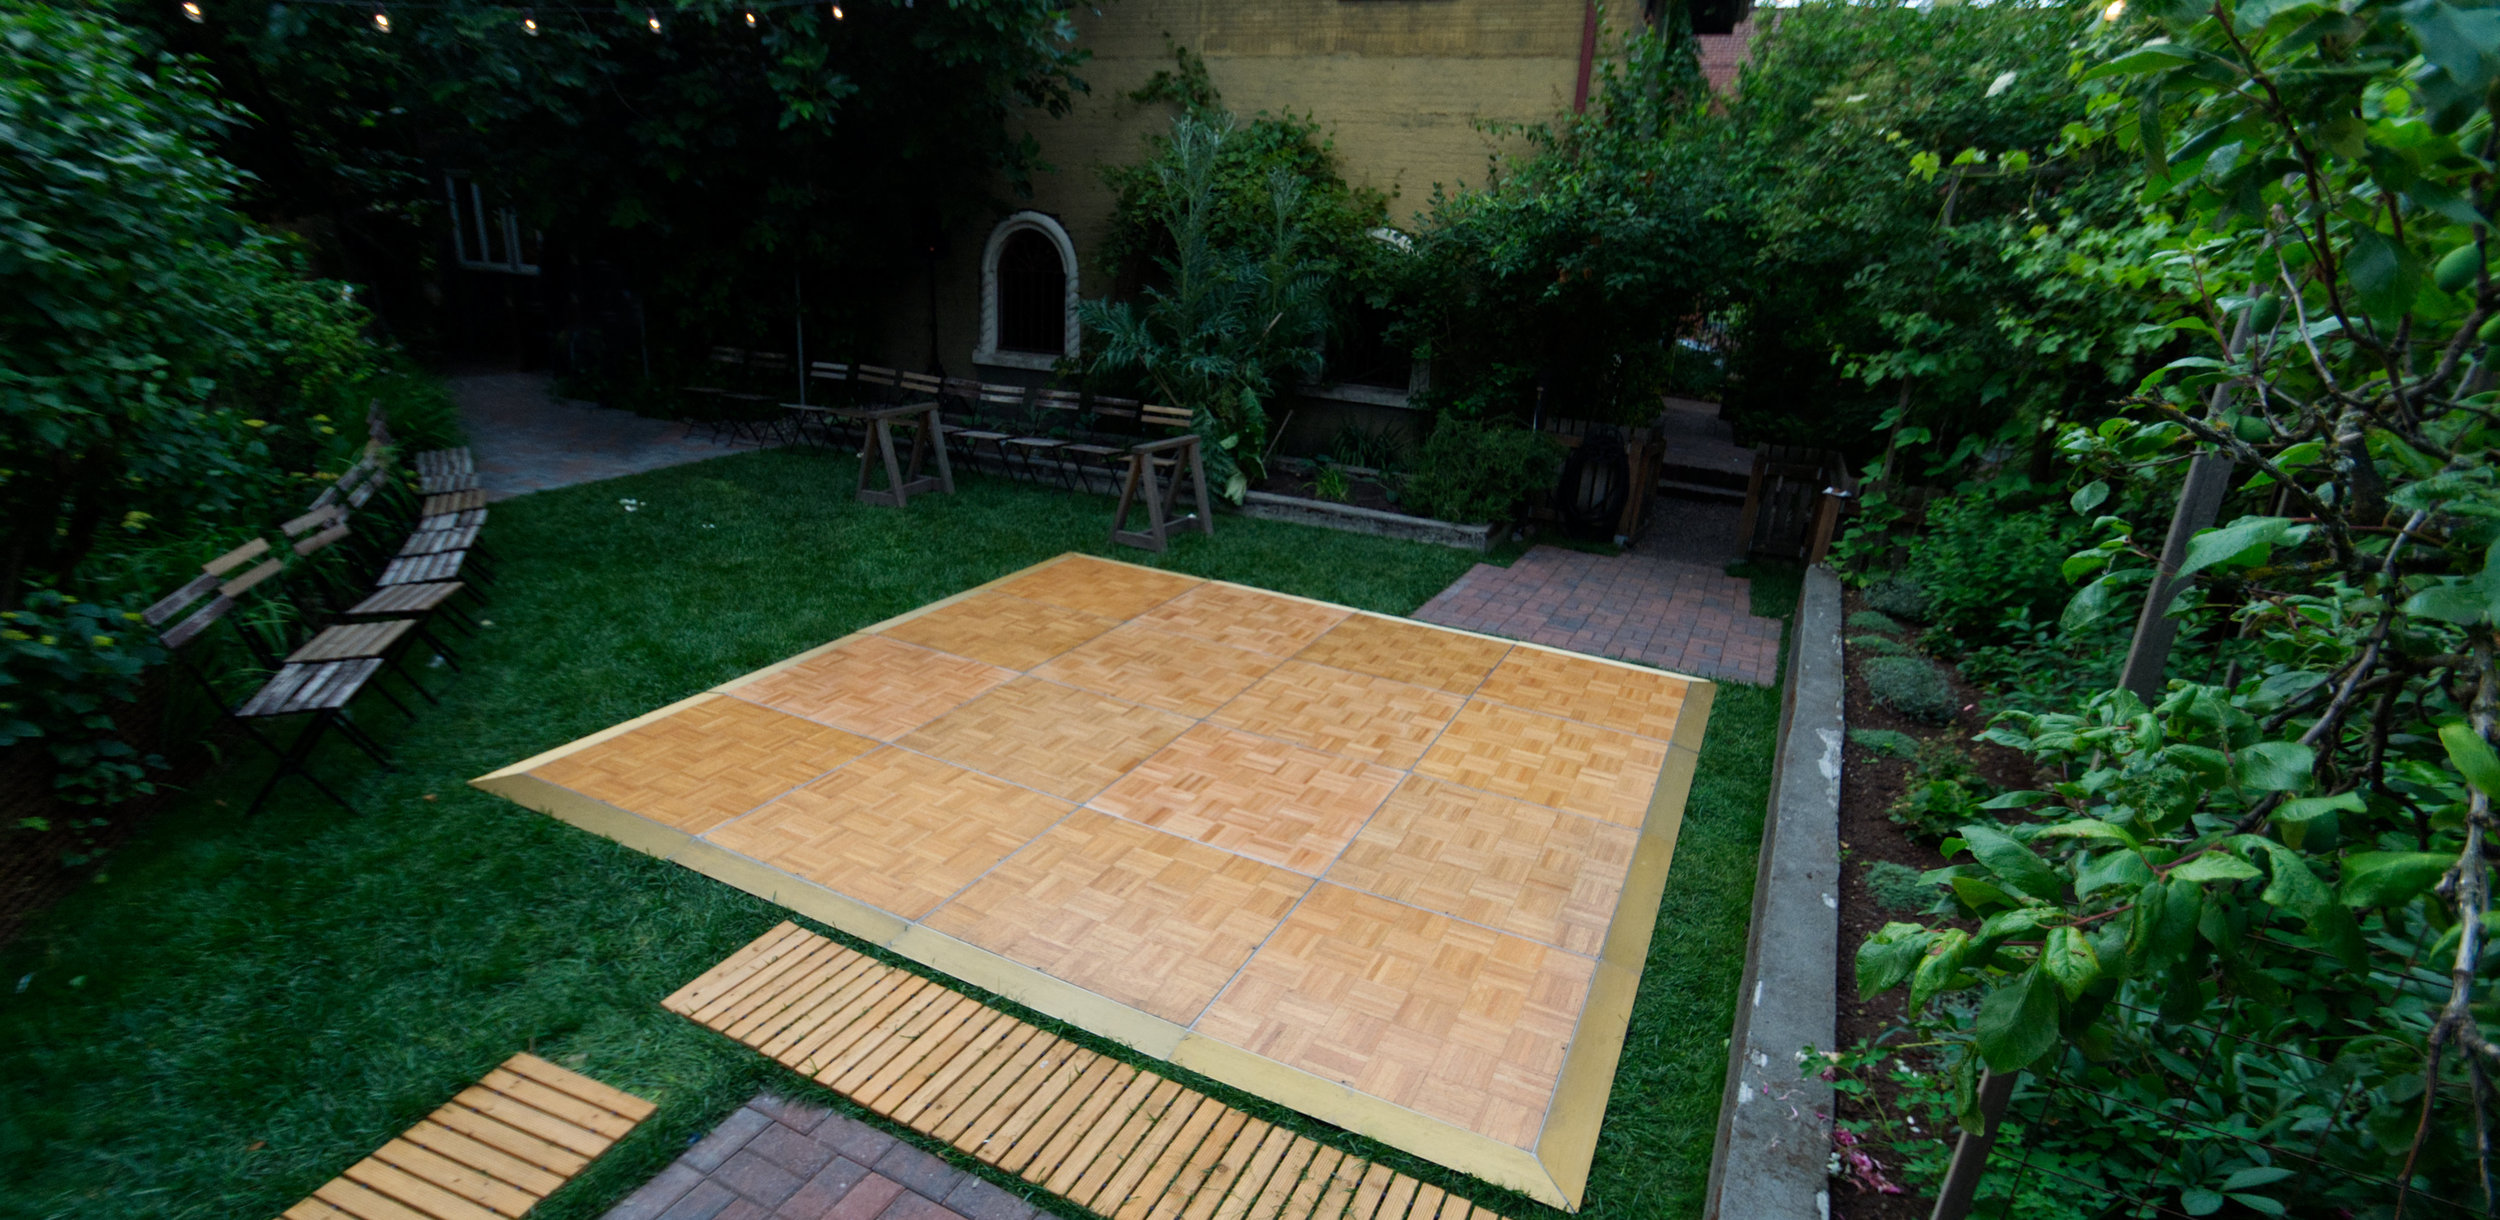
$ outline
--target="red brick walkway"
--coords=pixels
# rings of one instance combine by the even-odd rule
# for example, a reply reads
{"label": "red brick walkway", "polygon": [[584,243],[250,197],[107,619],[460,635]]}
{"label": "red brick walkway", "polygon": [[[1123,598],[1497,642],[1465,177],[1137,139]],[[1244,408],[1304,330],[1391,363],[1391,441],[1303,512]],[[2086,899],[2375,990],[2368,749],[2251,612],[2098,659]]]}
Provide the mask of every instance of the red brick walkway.
{"label": "red brick walkway", "polygon": [[870,1126],[828,1110],[762,1094],[752,1100],[634,1194],[605,1215],[607,1220],[1032,1220],[1037,1209],[1015,1195]]}
{"label": "red brick walkway", "polygon": [[1605,556],[1537,546],[1508,568],[1480,564],[1413,614],[1419,620],[1597,655],[1653,665],[1676,672],[1766,686],[1776,682],[1781,622],[1751,614],[1749,582],[1711,566],[1639,553]]}

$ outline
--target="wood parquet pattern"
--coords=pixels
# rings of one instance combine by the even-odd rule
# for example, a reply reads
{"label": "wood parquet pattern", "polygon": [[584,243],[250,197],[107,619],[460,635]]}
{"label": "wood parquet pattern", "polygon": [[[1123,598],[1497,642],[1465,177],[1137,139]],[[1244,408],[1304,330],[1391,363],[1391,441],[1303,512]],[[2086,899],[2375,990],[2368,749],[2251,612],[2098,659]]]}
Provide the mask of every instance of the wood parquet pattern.
{"label": "wood parquet pattern", "polygon": [[[854,635],[654,718],[503,772],[546,784],[511,794],[562,816],[764,894],[949,972],[1160,1055],[1218,1045],[1186,1063],[1247,1089],[1351,1090],[1332,1122],[1379,1112],[1423,1135],[1379,1137],[1468,1171],[1472,1156],[1540,1167],[1583,1017],[1620,1024],[1630,994],[1597,964],[1645,945],[1655,898],[1675,830],[1710,687],[1681,677],[1104,560],[1069,556]],[[743,1013],[719,1028],[811,1073],[925,1109],[953,1077],[896,1065],[930,1045],[959,1045],[984,1071],[1023,1072],[1033,1087],[1000,1092],[994,1117],[937,1133],[950,1140],[1001,1121],[1042,1141],[976,1152],[1029,1167],[1069,1199],[1120,1198],[1106,1215],[1181,1217],[1361,1213],[1441,1196],[1360,1162],[1103,1062],[1096,1092],[1031,1075],[1046,1040],[996,1021],[949,1044],[948,1022],[975,1015],[944,988],[926,987],[858,1017],[874,1039],[853,1044],[806,1022]],[[807,1003],[831,1012],[871,991],[876,971],[822,977]],[[1134,1140],[1143,1160],[1103,1164],[1103,1150]],[[1514,1167],[1500,1181],[1568,1200]],[[1233,1193],[1226,1175],[1264,1177],[1248,1198]]]}
{"label": "wood parquet pattern", "polygon": [[664,1000],[666,1009],[757,1049],[879,1115],[1114,1220],[1501,1220],[1490,1208],[1245,1113],[1201,1092],[1106,1057],[785,921]]}
{"label": "wood parquet pattern", "polygon": [[519,1217],[574,1176],[656,1110],[652,1103],[525,1053],[516,1055],[414,1126],[282,1214],[281,1220],[488,1220]]}

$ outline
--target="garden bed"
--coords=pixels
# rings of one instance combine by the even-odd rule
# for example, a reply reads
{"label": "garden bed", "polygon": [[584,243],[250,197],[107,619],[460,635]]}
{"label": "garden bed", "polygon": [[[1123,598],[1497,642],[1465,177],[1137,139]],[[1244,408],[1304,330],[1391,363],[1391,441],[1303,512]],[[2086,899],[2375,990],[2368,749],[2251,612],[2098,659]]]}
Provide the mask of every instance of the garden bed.
{"label": "garden bed", "polygon": [[[1881,653],[1860,646],[1844,648],[1845,707],[1849,738],[1844,750],[1840,826],[1841,850],[1840,937],[1837,961],[1838,1047],[1847,1048],[1900,1032],[1904,1028],[1907,988],[1898,988],[1871,998],[1858,995],[1854,959],[1860,943],[1888,922],[1922,920],[1914,911],[1886,907],[1869,882],[1869,871],[1884,861],[1924,872],[1946,864],[1933,842],[1921,840],[1891,818],[1891,810],[1912,785],[1913,762],[1866,744],[1869,731],[1901,734],[1920,743],[1954,743],[1966,750],[1979,779],[1998,791],[2032,787],[2030,762],[2018,752],[1997,745],[1970,741],[1988,725],[1980,692],[1948,664],[1937,662],[1948,676],[1956,713],[1950,724],[1938,724],[1911,717],[1872,696],[1863,666]],[[1905,1162],[1946,1152],[1937,1140],[1922,1138],[1903,1126],[1887,1128],[1898,1119],[1899,1088],[1889,1079],[1869,1074],[1870,1094],[1839,1096],[1836,1119],[1855,1126],[1868,1141],[1863,1146],[1892,1182],[1903,1183]],[[1909,1189],[1899,1196],[1870,1192],[1846,1173],[1836,1173],[1831,1183],[1833,1220],[1917,1220],[1930,1214],[1934,1200]],[[1869,611],[1861,592],[1852,590],[1843,602],[1850,616]],[[1870,634],[1854,624],[1844,631],[1844,638]]]}

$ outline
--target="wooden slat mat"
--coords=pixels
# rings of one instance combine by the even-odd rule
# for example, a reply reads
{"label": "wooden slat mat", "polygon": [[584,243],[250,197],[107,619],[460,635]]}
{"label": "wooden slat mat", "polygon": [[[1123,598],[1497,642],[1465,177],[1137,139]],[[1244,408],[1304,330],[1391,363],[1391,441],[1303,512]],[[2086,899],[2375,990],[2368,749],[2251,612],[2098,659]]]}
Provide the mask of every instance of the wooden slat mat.
{"label": "wooden slat mat", "polygon": [[1251,1116],[1211,1097],[1051,1035],[927,979],[888,965],[785,921],[666,999],[664,1007],[758,1050],[875,1112],[1114,1220],[1499,1220],[1496,1213],[1438,1188]]}
{"label": "wooden slat mat", "polygon": [[651,1103],[525,1053],[516,1055],[417,1125],[283,1213],[283,1220],[353,1217],[357,1220],[483,1220],[519,1216],[566,1182],[655,1110]]}

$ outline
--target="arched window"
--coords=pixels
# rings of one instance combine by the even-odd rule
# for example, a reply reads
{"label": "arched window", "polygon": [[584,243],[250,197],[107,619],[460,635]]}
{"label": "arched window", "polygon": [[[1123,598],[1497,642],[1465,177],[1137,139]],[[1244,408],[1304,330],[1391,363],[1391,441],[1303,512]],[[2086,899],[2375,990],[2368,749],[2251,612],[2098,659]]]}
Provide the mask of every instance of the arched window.
{"label": "arched window", "polygon": [[1076,261],[1073,246],[1060,224],[1045,214],[1027,211],[1012,215],[994,230],[984,254],[981,341],[974,355],[976,362],[998,366],[1048,370],[1058,358],[1078,354]]}

